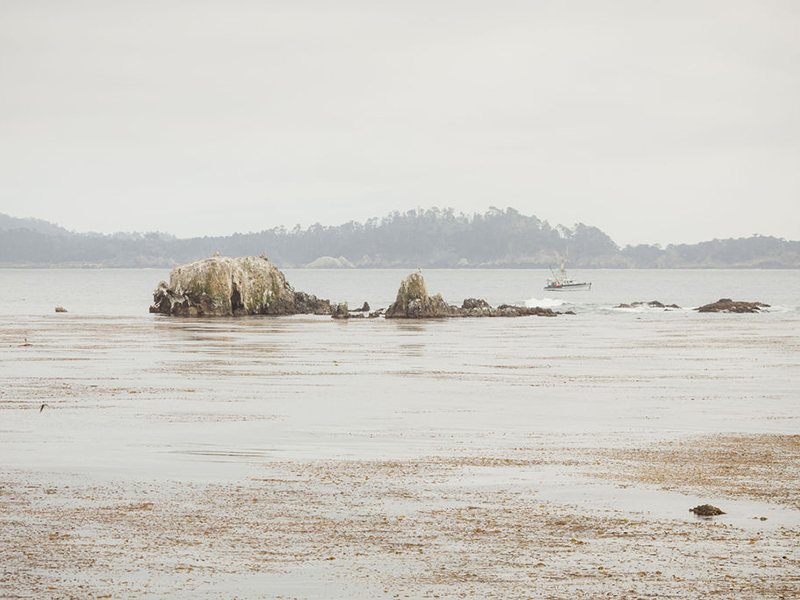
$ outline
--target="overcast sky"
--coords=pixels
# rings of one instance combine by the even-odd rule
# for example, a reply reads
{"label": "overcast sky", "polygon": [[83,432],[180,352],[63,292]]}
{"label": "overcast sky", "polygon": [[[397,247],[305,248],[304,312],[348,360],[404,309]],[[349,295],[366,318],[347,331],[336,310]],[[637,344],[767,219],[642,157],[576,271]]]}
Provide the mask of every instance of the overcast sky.
{"label": "overcast sky", "polygon": [[338,224],[420,207],[449,207],[468,214],[509,206],[566,227],[581,222],[601,228],[619,244],[689,242],[762,233],[800,241],[800,1],[677,0],[367,1],[76,1],[0,0],[0,213],[46,219],[78,231],[166,231],[182,237],[262,230],[281,225]]}

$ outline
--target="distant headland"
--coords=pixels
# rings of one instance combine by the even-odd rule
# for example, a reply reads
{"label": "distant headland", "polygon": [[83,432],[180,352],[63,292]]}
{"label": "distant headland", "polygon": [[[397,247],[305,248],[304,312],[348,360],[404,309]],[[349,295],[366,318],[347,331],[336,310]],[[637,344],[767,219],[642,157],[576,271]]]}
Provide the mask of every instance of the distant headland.
{"label": "distant headland", "polygon": [[524,215],[512,208],[490,210],[483,214],[456,214],[453,209],[433,209],[391,213],[385,217],[333,226],[313,225],[304,229],[298,226],[290,230],[280,226],[253,233],[181,239],[166,233],[127,233],[105,234],[72,232],[47,221],[16,218],[0,213],[0,267],[169,268],[218,253],[236,256],[265,254],[281,268],[546,268],[557,265],[566,253],[573,268],[760,268],[789,269],[800,268],[800,241],[790,241],[770,236],[757,235],[747,238],[714,240],[693,244],[619,246],[599,228],[579,223],[570,228]]}

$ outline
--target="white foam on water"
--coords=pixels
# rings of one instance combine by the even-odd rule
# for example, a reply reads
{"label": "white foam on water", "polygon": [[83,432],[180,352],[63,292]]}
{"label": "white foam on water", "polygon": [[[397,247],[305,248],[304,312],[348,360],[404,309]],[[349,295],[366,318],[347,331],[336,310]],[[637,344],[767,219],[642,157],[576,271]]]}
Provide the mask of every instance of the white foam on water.
{"label": "white foam on water", "polygon": [[615,311],[631,313],[646,313],[672,311],[673,312],[687,310],[685,307],[681,307],[677,308],[673,307],[665,307],[651,306],[647,304],[642,304],[635,306],[623,306],[617,305],[609,307],[611,310]]}
{"label": "white foam on water", "polygon": [[768,307],[762,307],[761,312],[786,313],[798,311],[799,307],[794,307],[783,305],[771,305]]}
{"label": "white foam on water", "polygon": [[534,307],[547,308],[556,308],[562,306],[567,303],[563,300],[554,298],[544,298],[540,299],[532,298],[525,301],[525,306],[530,308]]}

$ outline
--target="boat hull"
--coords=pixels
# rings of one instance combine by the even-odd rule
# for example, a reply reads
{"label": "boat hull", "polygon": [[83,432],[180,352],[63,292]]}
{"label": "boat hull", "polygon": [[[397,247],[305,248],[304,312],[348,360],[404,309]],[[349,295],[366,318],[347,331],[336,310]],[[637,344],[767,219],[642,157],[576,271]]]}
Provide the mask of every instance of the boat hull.
{"label": "boat hull", "polygon": [[544,291],[572,291],[591,290],[591,283],[572,283],[570,284],[550,284],[544,287]]}

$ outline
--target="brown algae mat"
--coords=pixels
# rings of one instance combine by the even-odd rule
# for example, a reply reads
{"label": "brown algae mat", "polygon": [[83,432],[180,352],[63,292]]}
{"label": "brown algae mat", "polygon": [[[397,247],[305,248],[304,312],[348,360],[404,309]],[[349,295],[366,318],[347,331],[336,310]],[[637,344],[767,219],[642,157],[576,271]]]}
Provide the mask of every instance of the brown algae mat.
{"label": "brown algae mat", "polygon": [[734,498],[741,497],[783,505],[800,511],[800,435],[721,434],[664,443],[641,449],[618,449],[599,451],[597,455],[603,468],[593,469],[591,474],[602,478],[626,480],[657,486],[661,489],[692,493],[713,493]]}
{"label": "brown algae mat", "polygon": [[[326,582],[336,582],[344,591],[338,597],[409,598],[742,598],[790,598],[800,596],[800,524],[759,529],[694,518],[688,511],[694,499],[686,499],[686,519],[666,518],[654,512],[590,508],[571,502],[541,499],[535,486],[504,485],[511,477],[551,465],[586,482],[583,474],[591,464],[595,475],[632,485],[655,486],[727,497],[764,499],[793,511],[797,510],[798,436],[752,435],[695,438],[636,450],[560,449],[494,449],[495,455],[443,456],[397,461],[355,460],[268,463],[263,475],[232,484],[190,482],[100,483],[62,476],[57,483],[35,474],[5,471],[0,478],[0,554],[3,558],[0,597],[102,598],[119,597],[326,597]],[[706,470],[695,468],[702,459]]]}

